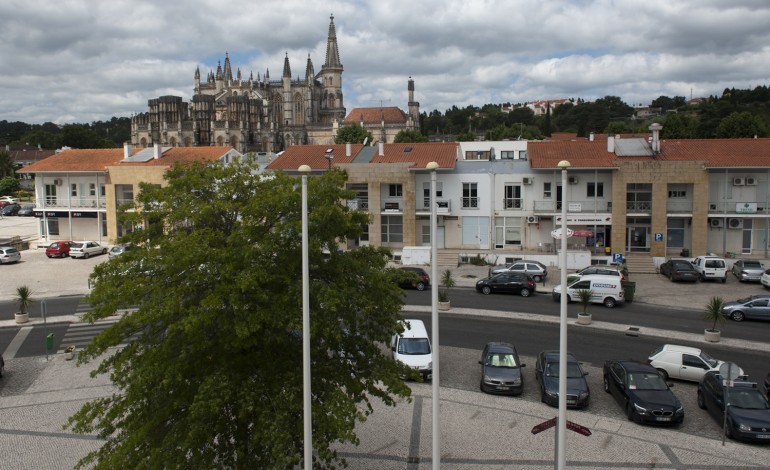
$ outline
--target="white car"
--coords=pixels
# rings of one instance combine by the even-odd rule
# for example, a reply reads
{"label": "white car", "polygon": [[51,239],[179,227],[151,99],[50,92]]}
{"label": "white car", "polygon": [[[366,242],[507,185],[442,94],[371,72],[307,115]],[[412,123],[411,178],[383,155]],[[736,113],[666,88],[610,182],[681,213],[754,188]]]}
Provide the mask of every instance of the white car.
{"label": "white car", "polygon": [[547,277],[547,270],[544,265],[535,262],[525,261],[516,261],[518,262],[499,267],[492,268],[492,275],[500,274],[501,273],[516,272],[525,273],[531,276],[535,282],[540,282]]}
{"label": "white car", "polygon": [[18,204],[20,202],[18,198],[11,196],[0,196],[0,205],[14,204]]}
{"label": "white car", "polygon": [[766,269],[762,275],[761,274],[760,280],[761,284],[766,288],[770,289],[770,269],[767,270]]}
{"label": "white car", "polygon": [[96,242],[92,241],[80,241],[71,243],[69,255],[72,258],[84,258],[86,259],[93,255],[106,254],[108,250],[107,247],[103,246]]}
{"label": "white car", "polygon": [[[708,371],[719,371],[719,367],[725,362],[714,358],[701,349],[685,346],[669,344],[664,344],[649,355],[648,362],[659,371],[666,381],[670,378],[675,379],[699,382]],[[744,375],[744,371],[740,368],[740,375]]]}

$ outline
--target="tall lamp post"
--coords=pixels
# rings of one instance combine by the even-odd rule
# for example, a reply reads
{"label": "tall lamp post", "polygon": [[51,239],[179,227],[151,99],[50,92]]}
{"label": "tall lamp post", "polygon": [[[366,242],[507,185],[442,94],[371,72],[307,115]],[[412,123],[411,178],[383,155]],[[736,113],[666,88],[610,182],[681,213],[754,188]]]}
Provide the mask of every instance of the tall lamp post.
{"label": "tall lamp post", "polygon": [[332,166],[332,161],[334,157],[332,154],[333,150],[333,148],[327,148],[324,156],[328,161],[328,169],[331,170]]}
{"label": "tall lamp post", "polygon": [[567,204],[567,171],[571,165],[568,161],[562,160],[557,164],[561,171],[562,188],[561,203],[561,215],[562,219],[561,234],[561,247],[560,262],[561,268],[560,325],[559,370],[558,419],[557,434],[557,456],[556,469],[561,470],[566,469],[566,450],[567,394],[567,299],[566,291],[567,281]]}
{"label": "tall lamp post", "polygon": [[431,265],[431,318],[433,338],[432,391],[432,431],[433,435],[432,444],[432,469],[440,470],[440,406],[439,354],[439,337],[438,298],[437,230],[436,170],[440,167],[436,161],[430,161],[425,168],[430,171],[431,176],[430,185],[430,204],[431,210],[430,217]]}
{"label": "tall lamp post", "polygon": [[308,200],[307,187],[308,175],[312,169],[307,165],[302,165],[297,169],[302,175],[302,292],[303,318],[303,421],[304,457],[304,469],[312,470],[312,431],[311,394],[310,351],[310,323],[309,300],[309,264],[308,241]]}

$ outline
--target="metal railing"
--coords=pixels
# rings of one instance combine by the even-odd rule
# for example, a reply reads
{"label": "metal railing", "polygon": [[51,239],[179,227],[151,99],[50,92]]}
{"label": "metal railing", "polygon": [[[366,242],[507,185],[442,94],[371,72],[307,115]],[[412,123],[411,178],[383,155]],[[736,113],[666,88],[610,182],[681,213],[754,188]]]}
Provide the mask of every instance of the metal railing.
{"label": "metal railing", "polygon": [[104,198],[94,197],[78,197],[68,198],[64,197],[48,196],[49,197],[39,198],[35,200],[35,206],[38,207],[75,208],[81,209],[86,208],[106,208],[106,202]]}

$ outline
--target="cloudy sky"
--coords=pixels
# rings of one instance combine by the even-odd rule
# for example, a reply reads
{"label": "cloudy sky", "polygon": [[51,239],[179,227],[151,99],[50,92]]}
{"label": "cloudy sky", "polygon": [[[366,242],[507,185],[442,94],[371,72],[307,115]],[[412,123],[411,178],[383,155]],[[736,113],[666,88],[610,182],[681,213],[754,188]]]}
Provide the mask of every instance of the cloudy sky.
{"label": "cloudy sky", "polygon": [[765,0],[391,0],[310,1],[306,0],[56,0],[4,0],[0,3],[2,84],[0,88],[0,121],[83,123],[147,111],[147,100],[163,95],[192,96],[194,70],[200,66],[203,78],[229,53],[233,70],[279,79],[287,52],[294,76],[303,75],[308,53],[318,73],[324,62],[330,14],[334,15],[343,72],[344,103],[349,113],[354,107],[393,106],[407,109],[407,80],[415,79],[415,97],[424,112],[459,106],[565,98],[593,99],[614,94],[630,105],[647,105],[659,95],[693,97],[720,95],[726,87],[747,88],[770,84],[770,3]]}

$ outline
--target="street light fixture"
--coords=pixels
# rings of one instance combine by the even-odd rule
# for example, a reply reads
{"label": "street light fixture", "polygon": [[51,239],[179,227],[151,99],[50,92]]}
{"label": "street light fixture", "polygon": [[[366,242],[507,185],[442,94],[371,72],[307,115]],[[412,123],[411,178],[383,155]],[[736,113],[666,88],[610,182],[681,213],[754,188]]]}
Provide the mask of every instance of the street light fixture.
{"label": "street light fixture", "polygon": [[307,181],[311,168],[307,165],[301,165],[298,169],[302,176],[302,272],[303,338],[303,427],[304,449],[304,470],[312,470],[312,416],[311,409],[312,403],[311,399],[310,342],[309,282],[308,224]]}
{"label": "street light fixture", "polygon": [[432,161],[426,165],[426,169],[430,171],[431,176],[430,187],[430,205],[431,209],[430,216],[431,268],[431,318],[433,338],[432,365],[432,454],[433,470],[440,470],[440,409],[439,405],[440,401],[439,387],[440,383],[439,372],[439,322],[437,304],[438,306],[438,287],[437,236],[436,171],[439,167],[438,162]]}
{"label": "street light fixture", "polygon": [[560,264],[561,268],[560,325],[559,370],[558,423],[556,431],[557,435],[557,459],[555,467],[559,470],[564,470],[566,466],[566,443],[567,401],[567,295],[566,289],[567,285],[567,198],[566,194],[567,188],[567,171],[570,167],[570,162],[563,160],[557,164],[561,171],[562,186],[561,203],[561,215],[562,219],[561,234],[561,245]]}
{"label": "street light fixture", "polygon": [[332,161],[334,157],[332,154],[333,150],[333,148],[330,148],[326,149],[325,157],[328,161],[328,169],[331,170],[332,166]]}

